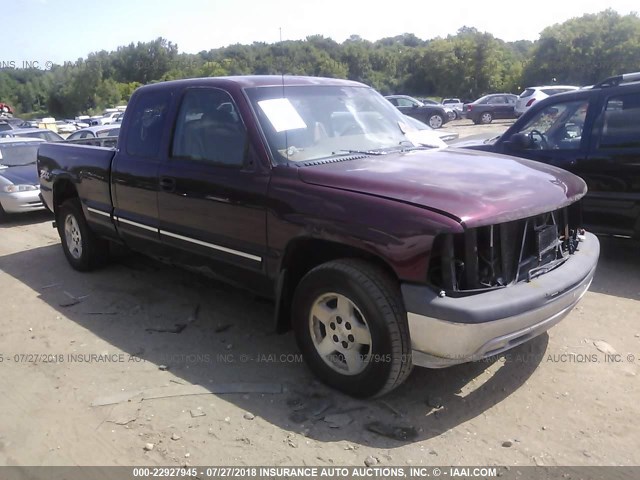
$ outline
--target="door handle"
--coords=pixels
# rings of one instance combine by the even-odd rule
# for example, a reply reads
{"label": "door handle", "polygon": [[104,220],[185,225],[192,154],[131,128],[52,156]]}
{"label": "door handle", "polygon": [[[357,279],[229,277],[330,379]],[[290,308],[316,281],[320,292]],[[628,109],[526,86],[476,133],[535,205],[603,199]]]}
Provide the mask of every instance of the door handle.
{"label": "door handle", "polygon": [[171,192],[175,191],[176,186],[176,182],[175,178],[169,177],[161,177],[159,183],[160,189],[164,191]]}
{"label": "door handle", "polygon": [[206,198],[204,199],[222,203],[231,203],[230,199],[225,197],[219,197],[211,195],[208,195],[204,197]]}

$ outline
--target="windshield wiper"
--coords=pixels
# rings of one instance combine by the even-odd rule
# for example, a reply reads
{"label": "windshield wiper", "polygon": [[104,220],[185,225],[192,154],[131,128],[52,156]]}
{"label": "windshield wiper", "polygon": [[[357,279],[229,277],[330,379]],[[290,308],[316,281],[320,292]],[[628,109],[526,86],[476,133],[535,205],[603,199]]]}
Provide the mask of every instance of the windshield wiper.
{"label": "windshield wiper", "polygon": [[[345,149],[341,149],[336,152],[332,152],[333,155],[343,155],[354,154],[377,155],[383,155],[391,152],[387,152],[379,150],[363,150]],[[340,152],[345,152],[343,153],[338,153]]]}
{"label": "windshield wiper", "polygon": [[398,151],[403,152],[418,150],[430,150],[437,147],[423,146],[425,145],[419,145],[417,146],[413,145],[411,146],[403,147]]}

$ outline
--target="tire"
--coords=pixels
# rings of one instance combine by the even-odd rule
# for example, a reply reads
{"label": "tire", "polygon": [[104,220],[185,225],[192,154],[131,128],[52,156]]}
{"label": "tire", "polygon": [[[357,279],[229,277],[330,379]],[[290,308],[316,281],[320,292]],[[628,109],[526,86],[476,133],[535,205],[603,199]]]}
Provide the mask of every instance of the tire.
{"label": "tire", "polygon": [[442,115],[435,113],[437,114],[430,115],[427,120],[427,123],[431,128],[436,129],[441,128],[445,121]]}
{"label": "tire", "polygon": [[453,121],[457,119],[457,115],[455,111],[453,110],[449,112],[447,112],[448,118],[449,121]]}
{"label": "tire", "polygon": [[361,260],[344,259],[327,262],[313,269],[302,278],[295,291],[292,308],[292,317],[297,343],[310,369],[327,385],[353,396],[362,398],[383,395],[400,385],[411,372],[411,347],[407,319],[398,285],[380,268]]}
{"label": "tire", "polygon": [[0,223],[4,223],[7,219],[7,215],[3,208],[1,204],[0,205]]}
{"label": "tire", "polygon": [[109,242],[96,236],[87,223],[78,199],[74,198],[65,201],[57,210],[56,221],[64,253],[71,266],[78,271],[89,271],[106,264],[109,257]]}
{"label": "tire", "polygon": [[493,118],[491,112],[483,112],[479,117],[479,122],[483,124],[489,124],[492,122]]}

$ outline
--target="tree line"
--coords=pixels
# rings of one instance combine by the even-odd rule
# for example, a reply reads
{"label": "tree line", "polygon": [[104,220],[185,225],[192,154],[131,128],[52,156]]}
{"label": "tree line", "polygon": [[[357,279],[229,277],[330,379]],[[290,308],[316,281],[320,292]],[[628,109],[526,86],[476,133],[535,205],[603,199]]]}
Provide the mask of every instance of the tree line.
{"label": "tree line", "polygon": [[309,36],[304,40],[244,45],[238,44],[193,54],[179,53],[177,45],[164,38],[123,46],[112,52],[100,51],[74,61],[52,66],[49,70],[31,69],[0,69],[0,102],[12,104],[17,114],[28,117],[49,114],[58,117],[70,117],[81,114],[102,112],[103,108],[125,103],[136,88],[146,83],[184,78],[253,74],[290,74],[346,78],[370,85],[384,94],[403,93],[417,96],[454,97],[472,100],[486,93],[499,92],[519,93],[524,87],[539,84],[592,84],[608,76],[640,69],[640,19],[637,14],[621,15],[611,9],[595,14],[590,14],[545,28],[536,42],[526,41],[504,42],[489,33],[466,27],[447,37],[423,40],[410,33],[371,42],[354,35],[341,43],[320,35]]}

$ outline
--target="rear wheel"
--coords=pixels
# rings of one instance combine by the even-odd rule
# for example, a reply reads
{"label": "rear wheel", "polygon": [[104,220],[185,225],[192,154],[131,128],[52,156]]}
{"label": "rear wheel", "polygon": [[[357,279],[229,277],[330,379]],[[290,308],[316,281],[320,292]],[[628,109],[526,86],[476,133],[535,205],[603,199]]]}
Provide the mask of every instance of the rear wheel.
{"label": "rear wheel", "polygon": [[87,223],[78,199],[74,198],[65,201],[57,210],[56,220],[63,250],[68,261],[74,269],[81,271],[88,271],[105,264],[109,256],[109,242],[96,236]]}
{"label": "rear wheel", "polygon": [[325,383],[348,394],[359,397],[379,396],[393,389],[402,383],[411,371],[411,351],[407,321],[398,287],[384,271],[375,266],[360,260],[336,260],[318,266],[305,275],[296,289],[293,302],[293,321],[297,342],[310,369]]}
{"label": "rear wheel", "polygon": [[485,124],[489,124],[492,122],[493,118],[492,114],[489,112],[483,112],[480,116],[480,123]]}
{"label": "rear wheel", "polygon": [[434,114],[430,116],[429,117],[427,123],[431,128],[436,129],[441,128],[444,123],[444,118],[439,114]]}

